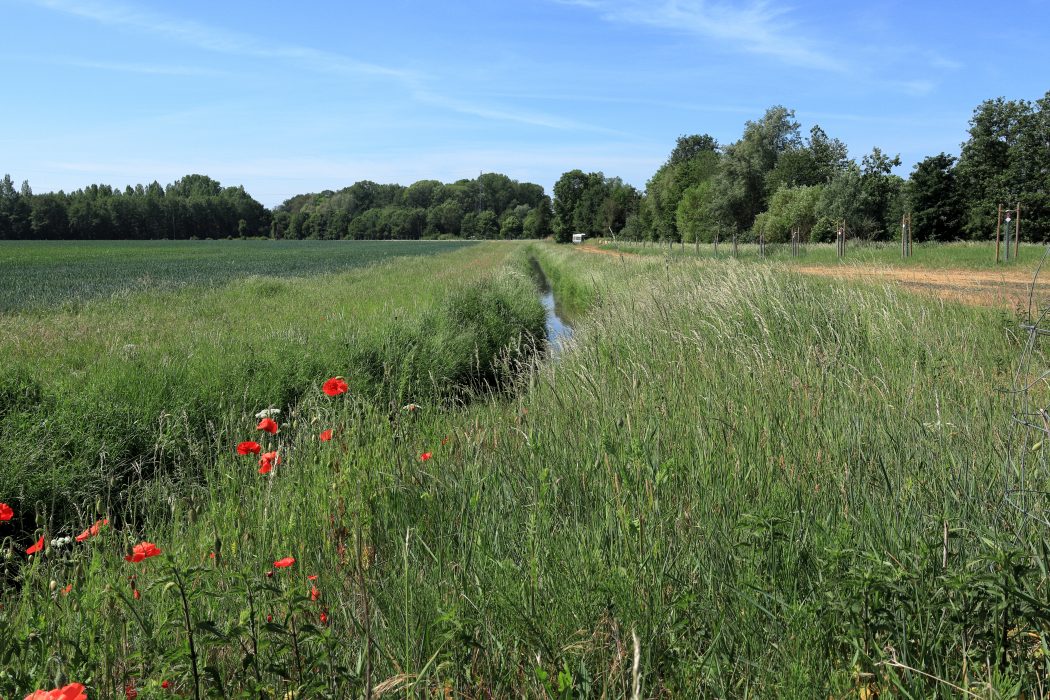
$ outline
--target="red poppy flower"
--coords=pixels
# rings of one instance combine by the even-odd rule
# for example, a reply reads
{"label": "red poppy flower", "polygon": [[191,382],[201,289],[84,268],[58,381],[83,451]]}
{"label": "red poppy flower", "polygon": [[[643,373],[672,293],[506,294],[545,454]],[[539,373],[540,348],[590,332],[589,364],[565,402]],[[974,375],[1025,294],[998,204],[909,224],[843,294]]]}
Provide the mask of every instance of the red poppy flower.
{"label": "red poppy flower", "polygon": [[277,451],[273,451],[271,452],[263,453],[259,462],[260,466],[258,472],[261,474],[269,474],[275,464],[279,464],[279,457]]}
{"label": "red poppy flower", "polygon": [[143,542],[134,546],[132,554],[125,557],[126,561],[134,563],[140,562],[147,558],[159,555],[163,552],[155,544],[148,542]]}
{"label": "red poppy flower", "polygon": [[295,558],[291,557],[285,557],[274,562],[273,566],[276,568],[286,568],[291,566],[296,562]]}
{"label": "red poppy flower", "polygon": [[332,429],[328,429],[320,433],[319,437],[320,441],[327,441],[331,440],[333,433]]}
{"label": "red poppy flower", "polygon": [[257,426],[257,429],[263,431],[270,433],[272,435],[278,433],[278,425],[272,418],[266,417],[261,420]]}
{"label": "red poppy flower", "polygon": [[313,581],[317,580],[318,576],[319,575],[309,575],[307,576],[308,580]]}
{"label": "red poppy flower", "polygon": [[37,542],[26,550],[26,555],[31,555],[39,552],[44,549],[44,538],[42,535]]}
{"label": "red poppy flower", "polygon": [[161,684],[161,687],[166,690],[170,687],[170,682],[167,680],[163,680]]}
{"label": "red poppy flower", "polygon": [[238,455],[259,454],[261,450],[261,446],[257,443],[253,441],[245,441],[238,444],[236,450]]}
{"label": "red poppy flower", "polygon": [[326,613],[322,611],[319,616],[319,620],[322,625],[326,625],[328,621],[328,617]]}
{"label": "red poppy flower", "polygon": [[100,519],[91,526],[75,537],[77,542],[82,542],[99,534],[101,527],[108,525],[108,519]]}
{"label": "red poppy flower", "polygon": [[133,597],[135,600],[139,600],[141,598],[141,594],[140,590],[136,588],[136,589],[133,590]]}
{"label": "red poppy flower", "polygon": [[8,504],[4,503],[0,503],[0,521],[8,521],[12,519],[14,515],[14,511]]}
{"label": "red poppy flower", "polygon": [[134,685],[130,683],[126,685],[125,691],[127,700],[134,700],[139,696]]}
{"label": "red poppy flower", "polygon": [[87,700],[86,689],[84,685],[78,683],[74,683],[63,687],[50,690],[38,690],[25,697],[25,700]]}
{"label": "red poppy flower", "polygon": [[320,591],[315,587],[317,586],[312,586],[310,596],[311,601],[317,601],[320,595]]}
{"label": "red poppy flower", "polygon": [[420,460],[424,462],[432,458],[432,453],[430,452],[425,452],[420,455]]}
{"label": "red poppy flower", "polygon": [[337,376],[329,379],[323,384],[322,389],[324,393],[331,397],[337,396],[347,392],[349,388],[347,384],[342,377]]}
{"label": "red poppy flower", "polygon": [[270,623],[273,621],[273,617],[271,613],[266,616],[266,620],[269,624]]}

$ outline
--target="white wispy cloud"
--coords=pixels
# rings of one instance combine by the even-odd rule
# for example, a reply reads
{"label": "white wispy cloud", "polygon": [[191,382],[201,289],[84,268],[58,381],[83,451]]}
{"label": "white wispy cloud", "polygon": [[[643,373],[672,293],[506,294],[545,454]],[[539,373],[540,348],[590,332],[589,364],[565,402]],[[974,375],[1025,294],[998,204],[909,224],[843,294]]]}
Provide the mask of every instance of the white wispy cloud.
{"label": "white wispy cloud", "polygon": [[691,34],[717,42],[727,49],[769,56],[793,65],[843,73],[848,68],[839,58],[824,50],[795,23],[791,21],[788,11],[763,0],[744,3],[713,2],[708,0],[554,0],[560,4],[577,6],[596,11],[606,20],[644,25]]}
{"label": "white wispy cloud", "polygon": [[515,122],[526,125],[543,127],[550,129],[570,131],[583,131],[614,136],[627,136],[626,132],[589,124],[575,120],[518,108],[496,107],[483,103],[448,97],[424,90],[417,89],[414,93],[415,98],[427,104],[445,108],[456,112],[494,120]]}
{"label": "white wispy cloud", "polygon": [[117,72],[164,76],[218,76],[229,75],[224,71],[204,67],[184,65],[170,65],[133,62],[93,60],[73,57],[51,56],[44,57],[20,55],[17,60],[25,62],[36,62],[50,65]]}
{"label": "white wispy cloud", "polygon": [[413,78],[414,74],[410,71],[357,60],[343,55],[302,46],[265,42],[253,36],[223,29],[197,22],[151,12],[120,4],[95,2],[91,0],[33,0],[38,6],[91,20],[109,26],[120,26],[139,30],[162,36],[209,51],[248,57],[289,59],[321,71],[407,79]]}
{"label": "white wispy cloud", "polygon": [[[503,108],[442,95],[429,87],[434,79],[416,71],[361,61],[343,54],[300,45],[276,43],[246,34],[112,2],[102,3],[95,0],[29,0],[36,5],[113,27],[121,27],[149,33],[190,45],[202,50],[244,57],[284,61],[317,73],[393,80],[400,84],[407,94],[420,103],[488,120],[516,123],[562,130],[577,130],[601,133],[619,133],[600,127],[537,112]],[[134,65],[96,62],[96,67],[102,68],[134,70]],[[141,72],[147,72],[148,66],[138,66]]]}

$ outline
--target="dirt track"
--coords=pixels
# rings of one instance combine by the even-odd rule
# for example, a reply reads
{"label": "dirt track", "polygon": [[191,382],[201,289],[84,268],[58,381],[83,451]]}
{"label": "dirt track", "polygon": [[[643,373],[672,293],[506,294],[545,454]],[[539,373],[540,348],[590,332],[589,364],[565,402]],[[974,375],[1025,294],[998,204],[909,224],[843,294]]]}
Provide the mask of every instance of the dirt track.
{"label": "dirt track", "polygon": [[[1027,307],[1032,279],[1032,271],[1012,270],[994,271],[957,268],[943,269],[850,264],[846,265],[798,265],[791,268],[804,274],[872,282],[895,282],[909,290],[974,305],[1014,308]],[[589,253],[612,256],[637,257],[636,254],[604,249],[591,245],[583,245],[576,249]],[[1035,302],[1046,301],[1050,296],[1050,273],[1042,276],[1036,290]]]}

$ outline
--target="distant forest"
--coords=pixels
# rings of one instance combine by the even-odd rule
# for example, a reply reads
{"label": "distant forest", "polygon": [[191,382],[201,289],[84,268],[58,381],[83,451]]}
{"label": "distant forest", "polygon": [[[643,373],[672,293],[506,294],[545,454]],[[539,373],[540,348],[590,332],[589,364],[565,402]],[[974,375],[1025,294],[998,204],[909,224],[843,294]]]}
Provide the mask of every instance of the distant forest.
{"label": "distant forest", "polygon": [[775,105],[756,121],[747,121],[741,139],[726,145],[705,134],[681,136],[666,161],[648,181],[643,192],[615,177],[571,169],[554,184],[553,201],[538,184],[519,182],[496,172],[447,184],[428,179],[406,186],[362,181],[340,190],[297,195],[269,211],[240,187],[224,187],[206,175],[189,175],[163,188],[158,182],[120,189],[98,184],[68,193],[34,194],[26,181],[18,189],[9,175],[0,180],[0,239],[170,239],[244,237],[296,239],[410,239],[456,237],[480,239],[555,238],[567,242],[573,233],[670,243],[705,242],[737,236],[742,240],[788,241],[794,229],[808,241],[831,241],[843,221],[850,238],[888,240],[898,236],[902,215],[910,212],[914,240],[986,239],[995,235],[999,207],[1021,210],[1023,240],[1050,241],[1050,92],[1037,101],[994,99],[975,108],[959,158],[941,152],[917,163],[907,179],[892,173],[901,160],[877,147],[857,161],[849,157],[847,145],[815,126],[804,136],[792,110]]}

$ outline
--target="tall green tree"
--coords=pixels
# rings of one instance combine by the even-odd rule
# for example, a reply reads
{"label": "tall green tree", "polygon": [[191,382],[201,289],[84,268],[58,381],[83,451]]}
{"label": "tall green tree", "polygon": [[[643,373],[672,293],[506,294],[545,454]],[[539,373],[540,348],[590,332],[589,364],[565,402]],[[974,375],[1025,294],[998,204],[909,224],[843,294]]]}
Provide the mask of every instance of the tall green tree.
{"label": "tall green tree", "polygon": [[686,191],[714,177],[718,170],[720,159],[717,143],[713,137],[705,134],[678,137],[675,147],[668,159],[647,182],[645,199],[642,205],[646,210],[646,219],[652,230],[652,238],[665,241],[682,241],[684,236],[678,227],[678,212],[680,203]]}
{"label": "tall green tree", "polygon": [[955,171],[955,158],[943,152],[938,155],[928,157],[915,165],[907,184],[907,200],[912,216],[912,234],[915,241],[928,240],[946,241],[961,238],[964,212]]}
{"label": "tall green tree", "polygon": [[746,122],[743,137],[726,148],[716,182],[714,199],[720,220],[737,232],[749,231],[758,214],[766,209],[769,195],[770,175],[775,169],[782,154],[790,150],[799,148],[802,143],[798,123],[794,119],[794,111],[778,105],[768,109],[761,120]]}
{"label": "tall green tree", "polygon": [[1001,97],[983,102],[976,108],[970,121],[969,138],[962,146],[958,167],[958,174],[964,194],[965,217],[963,228],[969,236],[975,238],[987,238],[994,235],[997,219],[998,205],[1018,200],[1025,186],[1021,176],[1025,168],[1015,163],[1020,157],[1019,149],[1025,122],[1032,110],[1031,104],[1024,100],[1007,100]]}

